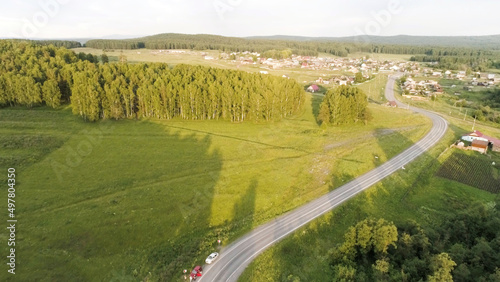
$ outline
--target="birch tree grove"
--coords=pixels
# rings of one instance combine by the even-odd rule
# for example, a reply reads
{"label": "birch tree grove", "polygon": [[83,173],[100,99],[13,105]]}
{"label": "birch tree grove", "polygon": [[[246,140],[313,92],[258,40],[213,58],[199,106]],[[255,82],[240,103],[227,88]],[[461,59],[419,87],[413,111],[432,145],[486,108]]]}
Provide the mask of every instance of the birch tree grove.
{"label": "birch tree grove", "polygon": [[318,118],[321,122],[332,125],[342,125],[356,123],[360,121],[366,122],[369,117],[367,106],[368,104],[367,98],[363,91],[357,88],[350,86],[340,86],[327,91],[320,106],[320,110]]}
{"label": "birch tree grove", "polygon": [[304,103],[305,94],[302,88],[296,81],[274,76],[255,74],[239,71],[188,65],[178,65],[172,68],[163,63],[142,63],[138,64],[116,63],[102,63],[84,54],[77,55],[71,51],[53,46],[40,46],[29,42],[4,40],[0,43],[0,107],[19,105],[31,107],[44,104],[53,107],[70,102],[74,114],[79,115],[85,120],[92,121],[104,119],[143,118],[205,120],[221,119],[233,122],[278,120],[297,113]]}

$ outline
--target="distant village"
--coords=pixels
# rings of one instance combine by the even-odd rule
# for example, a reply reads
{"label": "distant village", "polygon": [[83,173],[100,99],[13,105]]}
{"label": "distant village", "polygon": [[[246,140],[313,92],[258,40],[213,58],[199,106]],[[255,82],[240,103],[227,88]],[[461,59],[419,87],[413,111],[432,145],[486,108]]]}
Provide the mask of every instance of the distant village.
{"label": "distant village", "polygon": [[[281,59],[277,59],[261,57],[261,54],[248,52],[234,53],[223,53],[220,55],[220,59],[229,60],[241,64],[260,64],[262,68],[270,70],[287,69],[299,68],[313,70],[320,70],[339,71],[355,73],[362,72],[396,71],[406,68],[408,64],[415,64],[411,62],[402,63],[389,61],[382,62],[368,58],[353,58],[331,57],[323,57],[305,56],[293,55],[289,58]],[[215,59],[210,57],[207,59]]]}
{"label": "distant village", "polygon": [[[464,90],[472,91],[474,86],[489,87],[500,84],[500,75],[487,73],[445,70],[437,70],[430,67],[424,67],[418,62],[385,60],[381,61],[370,58],[324,57],[291,55],[289,58],[277,59],[263,57],[260,53],[246,51],[242,52],[220,53],[218,58],[203,52],[176,50],[154,50],[155,54],[179,54],[188,53],[194,55],[200,55],[206,60],[225,60],[240,65],[256,65],[261,69],[260,73],[268,74],[270,70],[302,69],[307,70],[330,71],[337,71],[343,74],[331,75],[324,74],[316,80],[311,82],[316,84],[309,86],[308,91],[315,92],[319,89],[317,85],[350,85],[355,83],[356,74],[360,73],[364,79],[368,79],[373,75],[385,72],[405,72],[405,78],[402,87],[404,97],[414,100],[426,100],[435,95],[439,95],[444,93],[442,86],[438,82],[439,78],[454,79],[464,81]],[[284,78],[290,78],[285,73]]]}

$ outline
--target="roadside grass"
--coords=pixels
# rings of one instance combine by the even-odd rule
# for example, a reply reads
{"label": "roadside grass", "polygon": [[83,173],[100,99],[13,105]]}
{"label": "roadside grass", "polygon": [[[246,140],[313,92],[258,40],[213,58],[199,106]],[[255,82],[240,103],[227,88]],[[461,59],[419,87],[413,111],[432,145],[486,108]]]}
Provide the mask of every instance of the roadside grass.
{"label": "roadside grass", "polygon": [[[2,152],[1,169],[16,167],[16,212],[19,223],[17,259],[23,270],[15,277],[27,281],[45,280],[74,281],[125,279],[174,280],[181,277],[181,271],[202,263],[204,258],[217,247],[216,240],[221,239],[224,246],[252,228],[326,193],[348,179],[368,171],[378,165],[374,160],[375,153],[382,162],[411,145],[430,129],[430,121],[401,109],[392,109],[370,104],[374,119],[368,124],[334,128],[317,126],[313,110],[312,96],[308,94],[303,112],[294,117],[272,123],[231,123],[219,121],[152,120],[128,120],[87,123],[72,115],[68,107],[56,110],[43,107],[34,109],[6,108],[0,110]],[[12,279],[1,273],[0,280]],[[2,233],[0,240],[6,240],[7,233]],[[0,207],[7,209],[4,202]]]}
{"label": "roadside grass", "polygon": [[386,101],[385,94],[385,87],[387,83],[388,78],[387,74],[381,73],[375,75],[375,78],[371,80],[356,86],[357,87],[363,90],[369,99],[373,102],[378,103],[382,103]]}
{"label": "roadside grass", "polygon": [[424,229],[433,227],[441,223],[444,215],[453,213],[458,209],[463,209],[466,205],[478,202],[489,202],[495,200],[495,195],[457,182],[434,176],[434,174],[449,155],[448,145],[455,140],[457,133],[453,130],[449,130],[444,139],[436,146],[413,162],[406,166],[406,170],[401,170],[375,185],[336,209],[295,232],[292,236],[286,238],[259,256],[244,272],[238,281],[329,281],[334,276],[330,266],[329,250],[343,241],[343,235],[349,227],[366,218],[382,218],[399,224],[412,220],[418,222]]}
{"label": "roadside grass", "polygon": [[473,129],[478,130],[491,136],[500,136],[500,124],[490,121],[480,121],[476,120],[471,116],[476,109],[470,108],[463,108],[453,104],[458,100],[456,97],[452,97],[452,95],[439,95],[435,101],[430,100],[428,101],[415,101],[402,97],[400,87],[397,86],[395,95],[398,100],[408,105],[418,107],[439,113],[452,122],[452,124],[456,124],[462,129],[461,132],[464,133],[471,132]]}

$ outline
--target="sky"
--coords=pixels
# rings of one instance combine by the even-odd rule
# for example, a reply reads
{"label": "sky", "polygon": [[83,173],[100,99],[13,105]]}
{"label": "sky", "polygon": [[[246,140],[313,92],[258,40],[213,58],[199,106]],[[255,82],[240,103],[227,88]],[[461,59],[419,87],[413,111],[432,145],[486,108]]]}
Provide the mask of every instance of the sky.
{"label": "sky", "polygon": [[409,35],[459,35],[464,36],[500,34],[500,1],[496,0],[369,0],[352,0],[348,1],[328,0],[174,0],[88,0],[84,1],[72,0],[2,0],[0,12],[0,38],[94,38],[123,36],[128,37],[136,37],[163,33],[212,34],[240,37],[266,35],[288,35],[322,37],[336,37],[358,35],[378,35],[387,36],[404,34]]}

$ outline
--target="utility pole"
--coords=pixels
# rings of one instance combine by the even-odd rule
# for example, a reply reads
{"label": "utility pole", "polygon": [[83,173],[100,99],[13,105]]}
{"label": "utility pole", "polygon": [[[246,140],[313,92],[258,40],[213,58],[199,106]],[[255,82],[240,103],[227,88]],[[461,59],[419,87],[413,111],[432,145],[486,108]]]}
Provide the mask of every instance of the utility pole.
{"label": "utility pole", "polygon": [[472,131],[474,131],[475,124],[476,118],[475,116],[474,118],[474,123],[473,121]]}
{"label": "utility pole", "polygon": [[467,108],[464,114],[464,119],[463,120],[465,121],[467,113],[467,109],[468,110]]}

